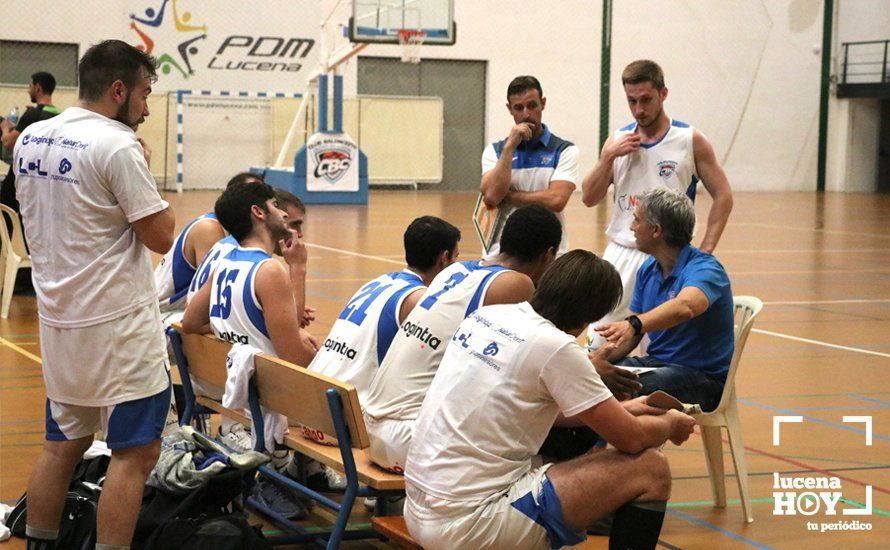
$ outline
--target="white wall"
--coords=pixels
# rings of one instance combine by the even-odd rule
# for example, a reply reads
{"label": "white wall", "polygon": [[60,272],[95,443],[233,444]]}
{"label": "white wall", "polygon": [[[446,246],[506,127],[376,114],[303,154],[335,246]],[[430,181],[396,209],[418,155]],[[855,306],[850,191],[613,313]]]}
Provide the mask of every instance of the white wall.
{"label": "white wall", "polygon": [[[663,65],[670,94],[665,107],[670,115],[695,125],[709,136],[735,190],[815,190],[822,0],[618,0],[614,1],[610,125],[613,129],[630,119],[620,84],[620,72],[629,61],[646,56]],[[532,1],[456,0],[457,44],[451,47],[423,47],[423,57],[487,60],[486,140],[502,139],[511,125],[504,98],[506,84],[517,74],[534,74],[541,80],[548,102],[544,119],[557,134],[580,145],[582,170],[592,166],[598,155],[601,2],[585,0]],[[160,4],[161,0],[82,0],[78,3],[41,0],[2,0],[7,13],[31,13],[44,9],[55,14],[50,20],[20,19],[20,24],[3,26],[2,38],[90,43],[112,36],[138,42],[129,26],[129,14]],[[192,11],[192,23],[208,25],[208,37],[196,55],[204,66],[224,36],[237,33],[278,36],[301,36],[314,26],[318,38],[318,20],[337,0],[272,0],[261,2],[179,0],[180,9]],[[850,174],[851,160],[870,154],[851,124],[868,129],[873,110],[832,99],[829,162],[829,189],[868,190],[867,173]],[[890,38],[890,11],[885,0],[837,0],[836,41]],[[184,86],[235,89],[296,90],[304,84],[308,69],[296,73],[240,74],[234,71],[195,76],[187,82],[162,74],[158,89],[172,89]],[[398,56],[398,46],[379,45],[367,47],[361,55]],[[356,92],[355,62],[344,65],[347,95]],[[345,1],[331,21],[346,22],[350,9]],[[158,34],[173,47],[178,30]],[[313,52],[323,50],[320,41]]]}

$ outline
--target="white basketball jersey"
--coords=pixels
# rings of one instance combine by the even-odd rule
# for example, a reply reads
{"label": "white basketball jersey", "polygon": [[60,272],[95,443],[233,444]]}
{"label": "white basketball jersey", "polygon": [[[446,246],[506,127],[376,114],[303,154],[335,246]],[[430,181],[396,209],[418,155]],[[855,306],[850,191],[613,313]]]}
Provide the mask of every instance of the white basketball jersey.
{"label": "white basketball jersey", "polygon": [[267,261],[274,261],[269,254],[257,248],[244,248],[238,247],[219,261],[213,274],[210,302],[210,322],[216,336],[225,341],[251,345],[268,354],[277,355],[266,328],[263,311],[256,297],[254,284],[257,270],[261,264]]}
{"label": "white basketball jersey", "polygon": [[485,294],[492,281],[508,269],[498,265],[483,266],[478,260],[453,264],[441,272],[432,282],[416,306],[402,324],[371,385],[365,405],[365,413],[376,419],[388,418],[407,420],[416,418],[423,400],[444,353],[446,345],[461,322],[484,303]]}
{"label": "white basketball jersey", "polygon": [[189,263],[184,254],[184,247],[188,234],[201,220],[216,220],[215,214],[211,212],[203,215],[190,222],[177,237],[173,246],[164,256],[154,271],[154,279],[158,294],[159,308],[162,313],[185,310],[187,294],[197,268]]}
{"label": "white basketball jersey", "polygon": [[[630,228],[633,218],[633,213],[637,203],[636,197],[649,189],[660,187],[671,189],[686,194],[694,201],[698,179],[693,152],[693,127],[683,122],[672,120],[668,130],[660,141],[650,144],[643,144],[636,152],[614,159],[613,166],[614,202],[611,222],[605,233],[616,243],[629,248],[636,248],[635,238]],[[636,132],[636,122],[617,130],[612,139],[618,139],[624,134]]]}
{"label": "white basketball jersey", "polygon": [[352,297],[335,322],[322,347],[307,369],[353,385],[357,390],[360,403],[365,403],[370,385],[394,338],[399,329],[399,312],[404,299],[410,292],[422,287],[424,283],[419,276],[407,269],[383,275],[364,285]]}
{"label": "white basketball jersey", "polygon": [[228,235],[214,244],[205,256],[192,279],[187,292],[187,302],[192,300],[194,296],[206,282],[220,260],[233,250],[239,247],[236,239],[230,235]]}

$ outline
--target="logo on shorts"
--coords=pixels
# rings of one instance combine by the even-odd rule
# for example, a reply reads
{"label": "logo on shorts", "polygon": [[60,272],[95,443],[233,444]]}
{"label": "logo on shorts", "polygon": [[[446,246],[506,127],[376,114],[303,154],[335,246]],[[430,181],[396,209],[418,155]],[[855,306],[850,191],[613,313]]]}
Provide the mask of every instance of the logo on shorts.
{"label": "logo on shorts", "polygon": [[657,163],[658,173],[659,176],[665,179],[668,179],[674,174],[678,164],[677,162],[668,160]]}

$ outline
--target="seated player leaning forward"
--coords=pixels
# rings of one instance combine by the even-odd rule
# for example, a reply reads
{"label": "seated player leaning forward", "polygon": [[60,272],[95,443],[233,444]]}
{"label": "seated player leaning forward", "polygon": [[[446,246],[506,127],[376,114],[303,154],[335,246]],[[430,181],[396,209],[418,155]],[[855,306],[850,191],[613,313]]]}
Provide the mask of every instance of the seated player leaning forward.
{"label": "seated player leaning forward", "polygon": [[[425,216],[415,219],[406,229],[403,238],[407,268],[380,276],[362,286],[347,303],[308,369],[350,384],[356,388],[360,403],[365,404],[370,384],[402,323],[418,302],[425,289],[441,271],[456,261],[459,254],[458,245],[461,235],[459,229],[442,219],[432,216]],[[337,444],[336,437],[303,425],[303,436],[318,442],[333,445]]]}
{"label": "seated player leaning forward", "polygon": [[[619,275],[611,265],[588,251],[574,250],[559,258],[543,276],[530,302],[481,308],[461,323],[450,342],[421,409],[407,461],[405,519],[411,536],[427,550],[462,548],[556,548],[584,541],[584,529],[614,510],[610,548],[655,549],[672,481],[666,457],[657,448],[669,439],[679,445],[691,435],[695,421],[689,416],[648,406],[645,397],[619,403],[604,385],[576,340],[586,327],[616,305],[622,293]],[[604,436],[614,448],[535,468],[531,461],[554,422],[584,424]]]}
{"label": "seated player leaning forward", "polygon": [[[650,394],[657,390],[664,390],[686,403],[698,403],[706,411],[713,410],[719,403],[734,349],[734,304],[729,278],[724,268],[714,256],[701,251],[690,244],[695,223],[694,209],[687,196],[672,190],[658,188],[640,195],[632,226],[639,250],[651,255],[639,269],[630,308],[632,314],[625,320],[596,328],[607,340],[616,344],[616,349],[595,363],[598,372],[616,395]],[[625,358],[635,347],[646,332],[651,340],[644,357]],[[637,380],[637,375],[613,366],[609,361],[633,367],[656,367]]]}
{"label": "seated player leaning forward", "polygon": [[554,259],[562,234],[562,228],[555,214],[541,205],[519,207],[507,220],[502,234],[500,254],[491,260],[459,262],[442,271],[432,282],[414,309],[401,326],[372,383],[364,406],[365,418],[371,445],[369,451],[370,458],[380,466],[398,473],[403,472],[415,420],[452,334],[464,318],[483,305],[523,302],[532,296],[535,283]]}

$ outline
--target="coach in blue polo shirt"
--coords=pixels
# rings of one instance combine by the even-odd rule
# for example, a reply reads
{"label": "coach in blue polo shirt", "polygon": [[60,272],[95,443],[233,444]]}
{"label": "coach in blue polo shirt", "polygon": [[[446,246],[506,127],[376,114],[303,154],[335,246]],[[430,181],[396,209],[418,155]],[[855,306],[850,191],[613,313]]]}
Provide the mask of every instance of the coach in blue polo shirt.
{"label": "coach in blue polo shirt", "polygon": [[534,204],[544,206],[556,214],[562,226],[562,237],[558,252],[559,256],[569,250],[563,211],[576,186],[578,174],[578,148],[573,144],[554,135],[541,121],[546,102],[539,80],[532,76],[518,76],[512,80],[507,89],[507,107],[515,123],[506,139],[488,145],[483,152],[482,165],[481,194],[487,207],[500,207],[501,213],[494,235],[492,244],[485,256],[486,260],[495,257],[499,252],[500,235],[506,218],[519,207]]}
{"label": "coach in blue polo shirt", "polygon": [[[713,410],[719,402],[734,349],[733,300],[728,274],[715,257],[690,245],[695,221],[694,209],[686,196],[671,190],[658,187],[638,196],[632,226],[638,249],[651,255],[639,269],[630,308],[632,314],[625,320],[596,328],[615,348],[608,354],[608,360],[593,359],[597,370],[615,394],[649,394],[657,390],[664,390],[686,403],[699,403],[705,411]],[[627,358],[627,354],[636,347],[645,332],[651,337],[646,356]],[[609,361],[628,366],[656,367],[654,371],[639,376],[614,366]]]}

